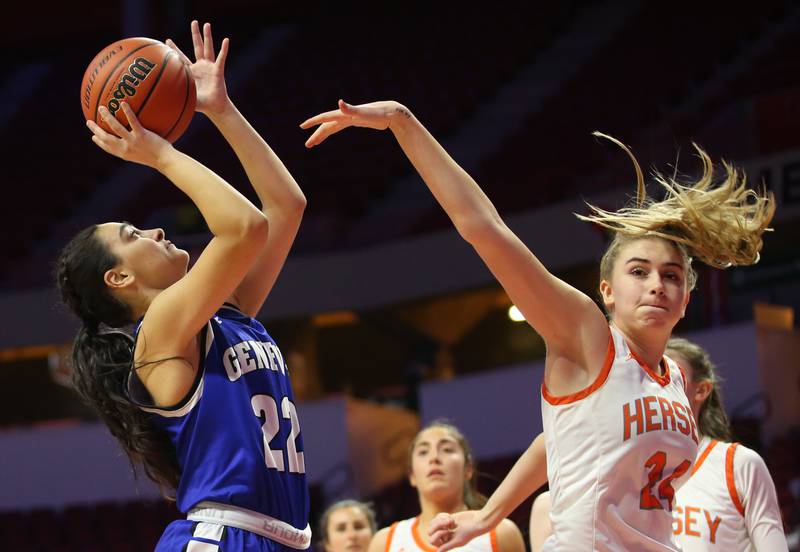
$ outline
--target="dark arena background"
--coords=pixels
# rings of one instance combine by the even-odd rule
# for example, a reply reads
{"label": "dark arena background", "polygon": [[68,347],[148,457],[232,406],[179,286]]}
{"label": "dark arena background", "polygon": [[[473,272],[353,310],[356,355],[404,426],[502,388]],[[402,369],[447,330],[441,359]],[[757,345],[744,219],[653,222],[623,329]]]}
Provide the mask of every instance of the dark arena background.
{"label": "dark arena background", "polygon": [[[0,218],[0,548],[17,551],[150,551],[167,522],[181,516],[141,474],[137,481],[116,442],[69,386],[69,348],[78,326],[58,300],[52,278],[55,255],[75,231],[97,221],[128,220],[141,228],[162,227],[174,242],[196,254],[210,237],[197,209],[157,172],[117,160],[92,144],[79,105],[80,82],[86,65],[101,47],[126,36],[170,37],[190,53],[189,21],[212,21],[215,39],[232,38],[226,74],[231,98],[286,164],[306,194],[309,206],[287,265],[258,317],[279,343],[290,368],[303,426],[313,519],[333,500],[350,496],[374,502],[381,525],[418,513],[417,496],[406,480],[406,446],[421,424],[444,416],[463,429],[479,461],[479,488],[490,494],[541,428],[540,396],[544,343],[527,324],[512,320],[511,302],[471,248],[458,235],[388,133],[353,130],[308,151],[300,121],[335,107],[339,97],[353,104],[391,98],[407,105],[486,192],[508,224],[555,275],[595,298],[605,234],[572,216],[587,211],[584,201],[618,209],[635,191],[635,174],[622,151],[590,135],[597,129],[629,144],[645,169],[693,176],[702,168],[691,143],[744,168],[752,185],[764,185],[776,195],[777,212],[757,266],[720,271],[703,267],[686,316],[675,330],[705,347],[719,366],[735,438],[763,455],[775,482],[790,546],[800,551],[800,338],[793,319],[800,302],[800,8],[797,1],[701,2],[563,0],[554,2],[284,2],[244,0],[91,1],[18,4],[4,23],[0,102],[3,180]],[[205,117],[199,113],[175,146],[203,162],[255,200],[237,159]],[[530,499],[511,516],[527,534]]]}

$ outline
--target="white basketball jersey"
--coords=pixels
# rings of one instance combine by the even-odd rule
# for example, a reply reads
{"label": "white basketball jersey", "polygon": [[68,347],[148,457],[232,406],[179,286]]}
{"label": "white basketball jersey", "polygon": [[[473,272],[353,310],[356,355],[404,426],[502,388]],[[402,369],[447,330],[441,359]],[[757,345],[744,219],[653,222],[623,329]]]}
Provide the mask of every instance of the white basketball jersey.
{"label": "white basketball jersey", "polygon": [[[774,485],[763,461],[754,451],[740,445],[721,442],[705,437],[701,441],[700,452],[689,480],[676,495],[676,506],[674,510],[674,531],[678,542],[684,552],[709,552],[713,551],[738,552],[754,552],[758,549],[778,552],[787,550]],[[749,525],[754,534],[750,535]]]}
{"label": "white basketball jersey", "polygon": [[[436,548],[427,544],[418,531],[419,516],[394,523],[390,528],[384,552],[436,552]],[[454,548],[452,552],[499,552],[495,529],[487,533],[480,535],[461,547]]]}
{"label": "white basketball jersey", "polygon": [[607,354],[602,370],[590,386],[569,396],[555,397],[542,385],[542,409],[552,507],[550,514],[553,532],[542,550],[575,551],[678,551],[671,528],[675,492],[687,479],[697,451],[697,430],[685,392],[685,381],[677,364],[665,357],[661,360],[662,376],[655,372],[638,359],[628,346],[622,333],[612,326]]}

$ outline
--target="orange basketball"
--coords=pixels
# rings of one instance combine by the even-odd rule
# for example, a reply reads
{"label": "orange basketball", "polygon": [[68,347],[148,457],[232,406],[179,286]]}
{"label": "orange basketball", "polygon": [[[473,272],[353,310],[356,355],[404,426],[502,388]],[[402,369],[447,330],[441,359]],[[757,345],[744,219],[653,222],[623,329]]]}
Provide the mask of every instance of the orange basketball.
{"label": "orange basketball", "polygon": [[127,126],[127,119],[120,108],[122,100],[128,103],[144,127],[173,142],[181,136],[188,126],[195,111],[196,91],[194,80],[176,52],[163,43],[149,38],[128,38],[116,42],[101,50],[90,63],[84,75],[81,87],[81,103],[85,119],[94,121],[104,129],[110,131],[97,110],[103,104],[123,124]]}

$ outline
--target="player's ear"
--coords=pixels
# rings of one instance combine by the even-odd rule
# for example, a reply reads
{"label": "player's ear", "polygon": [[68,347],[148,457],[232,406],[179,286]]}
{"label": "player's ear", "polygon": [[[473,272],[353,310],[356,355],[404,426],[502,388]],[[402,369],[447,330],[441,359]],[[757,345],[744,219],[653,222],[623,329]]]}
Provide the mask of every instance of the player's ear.
{"label": "player's ear", "polygon": [[112,290],[119,290],[130,286],[134,282],[135,277],[127,271],[118,267],[116,267],[106,271],[104,274],[104,283]]}

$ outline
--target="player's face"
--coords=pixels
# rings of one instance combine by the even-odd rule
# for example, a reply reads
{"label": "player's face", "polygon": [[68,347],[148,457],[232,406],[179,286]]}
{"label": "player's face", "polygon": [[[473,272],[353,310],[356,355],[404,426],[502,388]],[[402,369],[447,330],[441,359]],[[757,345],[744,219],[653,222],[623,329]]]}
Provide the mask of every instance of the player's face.
{"label": "player's face", "polygon": [[685,314],[685,309],[689,299],[689,292],[684,261],[680,251],[668,241],[658,238],[645,238],[627,243],[621,247],[614,265],[611,281],[601,281],[601,292],[607,309],[618,326],[631,329],[655,327],[670,331]]}
{"label": "player's face", "polygon": [[129,223],[107,223],[98,226],[98,236],[105,241],[109,248],[119,258],[119,265],[115,268],[125,277],[133,276],[136,282],[145,287],[155,289],[165,289],[185,275],[188,265],[189,256],[186,251],[178,248],[166,239],[163,229],[140,230]]}
{"label": "player's face", "polygon": [[359,507],[342,507],[332,512],[327,523],[327,540],[324,546],[326,552],[365,552],[373,535],[372,529],[365,513]]}
{"label": "player's face", "polygon": [[411,485],[417,488],[420,495],[435,499],[439,498],[443,499],[450,498],[454,495],[462,496],[464,483],[472,474],[472,468],[466,464],[465,452],[451,431],[446,428],[434,426],[425,430],[418,435],[412,453],[412,472],[410,478]]}

